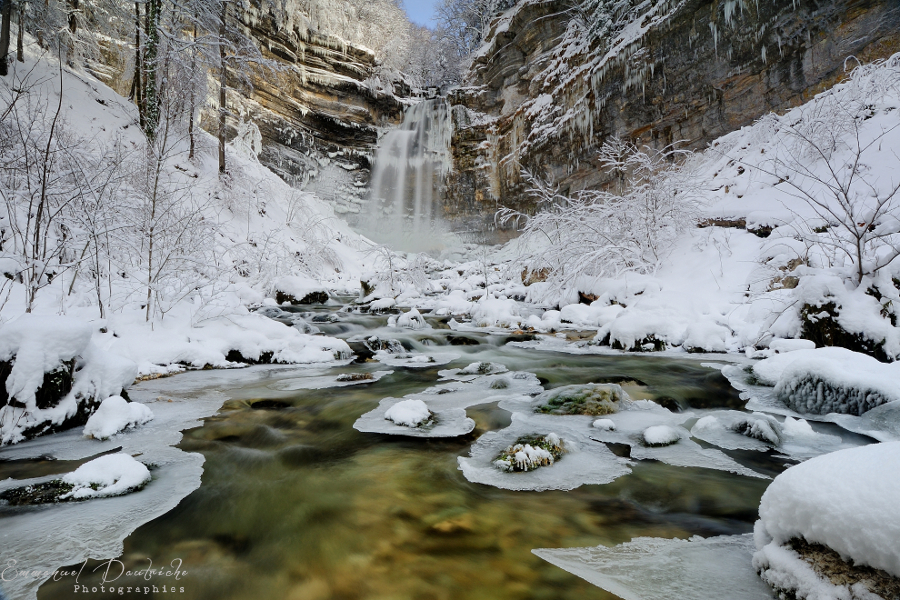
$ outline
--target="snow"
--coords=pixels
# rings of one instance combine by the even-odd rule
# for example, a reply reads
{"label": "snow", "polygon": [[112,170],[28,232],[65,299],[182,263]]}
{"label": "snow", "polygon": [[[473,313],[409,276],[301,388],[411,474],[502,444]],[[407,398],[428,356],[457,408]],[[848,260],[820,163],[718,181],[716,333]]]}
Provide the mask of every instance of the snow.
{"label": "snow", "polygon": [[900,536],[900,484],[896,474],[900,468],[900,442],[890,442],[843,450],[811,459],[790,468],[775,479],[763,495],[760,506],[761,531],[757,536],[758,551],[754,560],[757,567],[778,571],[790,567],[779,563],[763,550],[771,545],[782,546],[793,538],[800,537],[811,543],[820,543],[836,551],[846,560],[884,570],[896,577],[900,577],[900,546],[896,543]]}
{"label": "snow", "polygon": [[[726,471],[749,477],[766,478],[762,475],[741,465],[719,450],[712,448],[704,448],[688,438],[688,431],[682,424],[695,417],[691,412],[675,413],[651,401],[634,401],[624,406],[613,418],[616,426],[615,430],[594,429],[590,438],[600,442],[624,444],[631,446],[631,458],[635,460],[657,460],[673,466],[707,468]],[[645,442],[645,433],[649,428],[652,440],[666,441],[678,438],[677,442],[670,445],[653,447]]]}
{"label": "snow", "polygon": [[398,402],[389,408],[384,414],[384,418],[393,422],[399,425],[403,425],[407,427],[416,427],[428,420],[432,415],[424,401],[413,399]]}
{"label": "snow", "polygon": [[83,430],[85,436],[101,440],[106,439],[128,428],[140,426],[153,419],[153,412],[146,406],[136,402],[129,402],[120,396],[110,396],[103,401],[95,412],[89,418]]}
{"label": "snow", "polygon": [[[483,434],[470,449],[469,457],[458,457],[459,468],[468,481],[497,487],[502,489],[542,491],[551,490],[570,490],[584,485],[609,483],[631,472],[629,467],[630,461],[617,457],[605,445],[590,440],[590,427],[585,427],[585,417],[535,415],[521,412],[513,412],[511,425],[501,430]],[[544,435],[554,433],[564,442],[565,454],[551,465],[524,472],[509,472],[497,466],[495,461],[499,454],[521,437],[536,434]]]}
{"label": "snow", "polygon": [[642,438],[645,444],[655,447],[662,446],[668,446],[677,443],[682,439],[682,435],[680,431],[674,427],[667,425],[656,425],[646,428],[642,433]]}
{"label": "snow", "polygon": [[127,454],[119,453],[99,457],[80,466],[75,471],[64,476],[61,481],[75,486],[71,491],[61,496],[62,499],[70,498],[78,500],[122,495],[135,490],[148,482],[152,478],[146,466]]}
{"label": "snow", "polygon": [[771,357],[754,365],[753,371],[760,381],[775,386],[775,393],[787,406],[801,413],[823,414],[833,412],[859,415],[877,406],[888,402],[900,400],[900,363],[886,364],[868,356],[842,348],[831,347],[809,350],[800,350]]}
{"label": "snow", "polygon": [[[136,365],[126,358],[104,351],[92,340],[95,335],[94,325],[69,317],[26,314],[0,327],[0,360],[14,362],[6,382],[6,392],[24,405],[24,409],[6,405],[0,408],[0,445],[22,441],[26,430],[36,431],[43,427],[60,424],[84,408],[83,404],[89,401],[101,401],[114,394],[118,394],[131,385],[137,373]],[[37,406],[35,394],[43,382],[45,373],[61,368],[68,369],[63,363],[74,360],[73,388],[56,405],[42,408]]]}
{"label": "snow", "polygon": [[625,600],[671,600],[675,599],[710,600],[771,600],[775,596],[759,578],[751,565],[754,538],[749,534],[735,536],[722,536],[704,539],[698,536],[688,540],[639,537],[614,547],[601,546],[584,548],[546,549],[531,550],[535,555]]}
{"label": "snow", "polygon": [[392,317],[389,325],[393,322],[393,326],[417,330],[420,329],[430,328],[430,326],[425,320],[418,310],[414,308],[407,312],[396,317]]}
{"label": "snow", "polygon": [[596,428],[607,431],[615,431],[616,427],[614,421],[610,419],[596,419],[591,425]]}
{"label": "snow", "polygon": [[294,298],[295,302],[302,302],[308,295],[312,294],[323,293],[328,295],[328,290],[319,282],[309,277],[303,276],[293,275],[291,276],[283,276],[276,280],[273,287],[275,291],[284,293]]}

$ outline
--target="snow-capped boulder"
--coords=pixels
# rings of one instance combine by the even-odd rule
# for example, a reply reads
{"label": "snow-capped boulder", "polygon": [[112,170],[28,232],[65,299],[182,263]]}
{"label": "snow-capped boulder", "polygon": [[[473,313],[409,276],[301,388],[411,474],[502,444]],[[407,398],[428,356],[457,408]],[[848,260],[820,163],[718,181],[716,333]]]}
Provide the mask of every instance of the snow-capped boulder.
{"label": "snow-capped boulder", "polygon": [[900,480],[895,476],[900,469],[900,442],[890,442],[842,450],[814,458],[792,467],[777,477],[762,496],[755,532],[756,552],[753,565],[765,581],[777,589],[798,598],[822,600],[869,600],[896,595],[881,596],[878,587],[900,590],[900,514]]}
{"label": "snow-capped boulder", "polygon": [[799,350],[773,356],[754,365],[753,370],[755,376],[763,383],[775,386],[776,395],[789,407],[801,413],[824,414],[833,412],[858,415],[887,402],[900,400],[900,363],[884,364],[866,355],[841,348],[834,347],[809,350]]}
{"label": "snow-capped boulder", "polygon": [[101,440],[106,439],[126,429],[139,426],[153,419],[153,413],[146,405],[135,402],[129,402],[121,396],[111,396],[103,401],[95,413],[88,419],[83,432],[85,436]]}
{"label": "snow-capped boulder", "polygon": [[286,302],[290,304],[305,304],[324,303],[330,298],[327,289],[318,282],[310,278],[302,276],[286,276],[278,279],[275,283],[275,299],[277,303],[281,304]]}
{"label": "snow-capped boulder", "polygon": [[66,317],[26,314],[0,328],[0,444],[8,444],[83,424],[105,398],[122,393],[135,379],[138,367],[131,360],[102,350],[90,341],[94,331],[88,323]]}

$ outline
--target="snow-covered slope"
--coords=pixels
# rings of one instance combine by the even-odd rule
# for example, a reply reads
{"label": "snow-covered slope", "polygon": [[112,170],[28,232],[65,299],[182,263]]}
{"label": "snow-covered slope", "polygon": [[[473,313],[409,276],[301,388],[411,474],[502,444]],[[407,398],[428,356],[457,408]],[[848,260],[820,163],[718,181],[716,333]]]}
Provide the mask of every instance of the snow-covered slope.
{"label": "snow-covered slope", "polygon": [[[40,385],[42,374],[71,358],[81,364],[113,355],[144,375],[165,373],[191,366],[234,366],[235,350],[244,361],[328,362],[349,356],[350,350],[342,340],[309,335],[250,311],[256,306],[273,303],[278,279],[298,275],[333,293],[356,293],[370,244],[335,216],[332,209],[313,195],[291,188],[257,161],[251,146],[239,139],[227,149],[227,174],[218,174],[214,138],[199,130],[195,157],[189,158],[187,132],[177,120],[148,147],[134,105],[88,74],[63,66],[30,43],[24,63],[12,62],[10,76],[0,79],[0,100],[3,168],[0,189],[0,337],[4,342],[0,360],[13,362],[14,377],[4,381],[8,393],[30,409],[7,405],[0,408],[0,423],[19,422],[8,412],[36,410],[29,394]],[[76,350],[61,346],[68,338],[44,334],[57,315],[66,315],[87,336]],[[98,402],[128,385],[117,378],[112,387],[95,385],[96,394],[75,390],[81,398]],[[61,408],[47,418],[56,423],[74,413],[75,405]],[[23,354],[35,340],[43,340],[35,359],[25,363]],[[4,443],[17,438],[18,426],[3,431]]]}

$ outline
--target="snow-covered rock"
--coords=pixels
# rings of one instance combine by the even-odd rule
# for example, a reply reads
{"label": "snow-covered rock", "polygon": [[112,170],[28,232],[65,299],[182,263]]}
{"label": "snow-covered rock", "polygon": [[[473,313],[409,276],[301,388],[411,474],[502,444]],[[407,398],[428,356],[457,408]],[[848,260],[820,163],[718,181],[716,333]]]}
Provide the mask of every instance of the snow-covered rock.
{"label": "snow-covered rock", "polygon": [[788,544],[797,538],[807,543],[821,544],[837,552],[846,561],[882,570],[894,577],[900,577],[900,510],[900,480],[896,475],[900,470],[900,442],[890,442],[843,450],[815,458],[790,468],[775,479],[763,495],[755,532],[757,551],[753,559],[764,580],[777,588],[794,592],[798,598],[825,600],[875,597],[823,579]]}
{"label": "snow-covered rock", "polygon": [[843,413],[859,415],[882,404],[900,399],[900,363],[884,364],[866,355],[837,347],[808,350],[799,350],[770,357],[754,365],[753,372],[762,383],[775,386],[775,393],[787,406],[800,413],[814,414]]}
{"label": "snow-covered rock", "polygon": [[151,478],[150,472],[146,466],[127,454],[119,453],[100,457],[84,464],[73,472],[66,475],[62,478],[63,482],[74,486],[70,492],[61,496],[61,499],[84,499],[122,495],[135,490],[146,484]]}
{"label": "snow-covered rock", "polygon": [[384,412],[384,418],[397,424],[409,427],[416,427],[429,420],[432,415],[424,401],[414,399],[399,401]]}
{"label": "snow-covered rock", "polygon": [[128,428],[141,425],[153,419],[153,413],[146,405],[135,402],[128,402],[122,397],[117,395],[105,399],[94,414],[90,416],[83,430],[85,436],[101,440],[106,439]]}
{"label": "snow-covered rock", "polygon": [[317,281],[308,277],[300,276],[285,276],[278,279],[274,284],[275,298],[278,303],[302,304],[323,303],[329,299],[328,290]]}
{"label": "snow-covered rock", "polygon": [[13,443],[51,431],[66,428],[93,412],[101,401],[114,394],[119,394],[133,382],[138,372],[134,361],[100,349],[92,340],[94,332],[90,324],[68,317],[26,314],[0,328],[0,361],[9,365],[5,381],[1,378],[3,405],[0,409],[0,444]]}
{"label": "snow-covered rock", "polygon": [[656,425],[646,428],[642,433],[642,438],[645,444],[649,446],[656,447],[668,446],[676,443],[680,441],[682,437],[681,432],[677,428],[667,425]]}

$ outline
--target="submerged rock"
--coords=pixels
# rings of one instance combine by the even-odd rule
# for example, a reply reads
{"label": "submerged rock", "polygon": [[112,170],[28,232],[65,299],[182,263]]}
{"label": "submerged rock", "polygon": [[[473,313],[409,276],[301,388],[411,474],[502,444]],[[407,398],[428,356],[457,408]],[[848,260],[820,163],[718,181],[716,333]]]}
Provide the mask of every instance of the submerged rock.
{"label": "submerged rock", "polygon": [[536,407],[534,412],[559,415],[569,415],[576,414],[598,416],[606,415],[618,412],[621,402],[629,399],[623,389],[617,384],[589,384],[566,386],[547,391],[539,395],[535,400]]}

